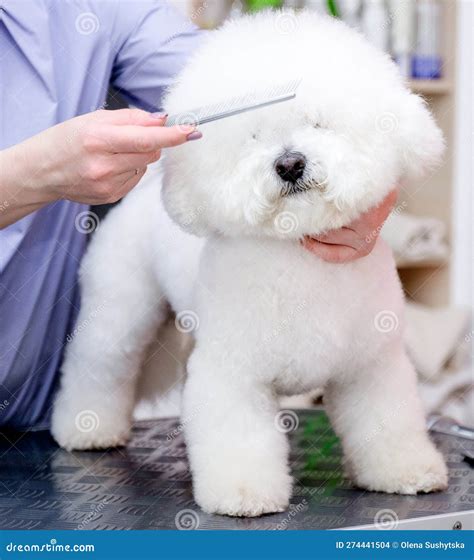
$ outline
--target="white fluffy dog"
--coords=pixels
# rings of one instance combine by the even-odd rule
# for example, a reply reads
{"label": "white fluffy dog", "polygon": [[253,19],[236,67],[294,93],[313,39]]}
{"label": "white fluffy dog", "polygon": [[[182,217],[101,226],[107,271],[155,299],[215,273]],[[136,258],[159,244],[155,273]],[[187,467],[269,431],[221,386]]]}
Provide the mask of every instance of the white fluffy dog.
{"label": "white fluffy dog", "polygon": [[183,420],[197,503],[208,512],[248,516],[284,510],[288,505],[292,487],[285,430],[278,424],[277,395],[299,393],[324,385],[325,401],[334,429],[341,436],[347,471],[357,485],[372,490],[409,494],[446,488],[448,474],[442,458],[428,437],[417,392],[415,372],[402,343],[403,296],[391,252],[380,238],[371,255],[345,265],[325,263],[301,246],[300,239],[343,226],[382,200],[396,183],[426,172],[443,153],[443,139],[423,101],[408,91],[391,60],[337,20],[306,13],[281,12],[242,18],[211,34],[179,78],[164,104],[171,114],[279,84],[294,77],[302,77],[296,100],[206,125],[203,139],[169,151],[162,165],[150,170],[142,185],[109,214],[89,248],[81,269],[83,305],[64,363],[61,389],[54,410],[53,435],[67,449],[102,448],[126,443],[130,431],[137,375],[145,348],[171,303],[184,330],[194,326],[195,344],[187,366]]}

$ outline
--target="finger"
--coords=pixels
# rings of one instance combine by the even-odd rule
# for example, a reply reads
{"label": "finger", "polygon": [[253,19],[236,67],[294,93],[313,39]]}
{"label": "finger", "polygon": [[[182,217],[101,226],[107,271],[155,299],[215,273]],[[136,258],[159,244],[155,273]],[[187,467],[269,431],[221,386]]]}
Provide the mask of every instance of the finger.
{"label": "finger", "polygon": [[[320,246],[323,246],[323,250],[326,254],[332,245],[335,252],[338,251],[337,247],[345,247],[352,250],[360,257],[368,255],[374,247],[378,237],[369,235],[363,238],[355,232],[346,228],[340,228],[342,229],[330,232],[325,236],[320,237],[316,236],[312,240],[319,242]],[[344,254],[348,251],[344,250]],[[354,258],[358,258],[355,255]]]}
{"label": "finger", "polygon": [[304,247],[316,256],[327,262],[340,264],[341,263],[349,262],[358,258],[361,256],[354,248],[343,245],[334,245],[322,243],[313,238],[305,238],[302,242]]}
{"label": "finger", "polygon": [[133,188],[129,186],[131,185],[135,186],[145,174],[147,170],[147,166],[137,168],[124,172],[121,176],[122,182],[120,186],[120,190],[128,187]]}
{"label": "finger", "polygon": [[138,109],[119,109],[117,110],[105,110],[101,112],[101,117],[110,124],[121,125],[151,126],[156,125],[163,125],[167,117],[167,113],[152,113]]}
{"label": "finger", "polygon": [[196,131],[195,126],[190,125],[182,126],[169,127],[159,126],[154,127],[134,126],[118,126],[109,128],[107,141],[108,151],[114,153],[150,153],[168,147],[177,146],[186,142],[189,136]]}
{"label": "finger", "polygon": [[119,200],[123,197],[138,184],[144,175],[147,169],[146,167],[138,168],[137,169],[129,170],[115,177],[113,184],[111,184],[108,190],[108,199],[112,202]]}
{"label": "finger", "polygon": [[141,154],[132,153],[120,154],[115,154],[111,156],[117,174],[127,173],[135,169],[144,167],[160,159],[161,151],[159,150],[154,152]]}
{"label": "finger", "polygon": [[347,245],[353,247],[357,247],[360,242],[360,237],[358,233],[351,228],[343,227],[336,230],[329,231],[326,234],[313,236],[317,241],[328,244],[341,245]]}

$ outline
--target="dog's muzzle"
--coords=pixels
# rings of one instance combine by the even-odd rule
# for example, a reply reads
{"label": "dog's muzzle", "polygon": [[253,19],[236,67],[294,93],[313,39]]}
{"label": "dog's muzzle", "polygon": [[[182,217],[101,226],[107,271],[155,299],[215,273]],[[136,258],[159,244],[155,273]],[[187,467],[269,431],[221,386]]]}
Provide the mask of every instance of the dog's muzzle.
{"label": "dog's muzzle", "polygon": [[293,185],[297,183],[303,176],[306,165],[306,159],[304,155],[298,152],[285,152],[282,156],[278,157],[275,163],[275,170],[279,177],[284,181]]}

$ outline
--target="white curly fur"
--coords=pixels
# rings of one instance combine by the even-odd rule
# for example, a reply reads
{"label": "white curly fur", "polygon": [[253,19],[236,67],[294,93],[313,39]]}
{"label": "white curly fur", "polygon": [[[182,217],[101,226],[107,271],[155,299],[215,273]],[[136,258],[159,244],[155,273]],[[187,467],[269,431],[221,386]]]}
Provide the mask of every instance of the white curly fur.
{"label": "white curly fur", "polygon": [[[372,490],[412,494],[445,488],[448,475],[442,457],[429,440],[416,388],[416,375],[402,345],[403,296],[390,250],[379,240],[370,256],[344,265],[325,263],[301,247],[299,238],[342,226],[383,199],[393,185],[436,164],[443,151],[443,138],[421,99],[408,92],[393,63],[356,33],[335,20],[306,13],[284,15],[268,13],[231,22],[211,35],[189,63],[165,101],[169,113],[207,104],[299,77],[303,78],[295,101],[203,126],[203,139],[169,151],[161,167],[149,171],[141,186],[108,216],[92,242],[81,267],[83,302],[75,335],[67,349],[51,430],[59,443],[69,449],[85,449],[123,444],[129,436],[137,375],[144,350],[156,328],[165,318],[167,301],[180,316],[188,312],[194,324],[195,346],[188,363],[188,378],[184,392],[183,420],[197,503],[208,512],[252,516],[286,509],[291,493],[287,438],[277,421],[277,395],[298,393],[325,385],[325,402],[335,430],[341,436],[347,469],[356,484]],[[275,159],[286,150],[302,152],[308,161],[303,180],[312,187],[303,193],[282,197],[282,182],[274,170]],[[82,411],[94,411],[95,429],[84,429],[77,420]],[[158,198],[161,181],[166,211]]]}

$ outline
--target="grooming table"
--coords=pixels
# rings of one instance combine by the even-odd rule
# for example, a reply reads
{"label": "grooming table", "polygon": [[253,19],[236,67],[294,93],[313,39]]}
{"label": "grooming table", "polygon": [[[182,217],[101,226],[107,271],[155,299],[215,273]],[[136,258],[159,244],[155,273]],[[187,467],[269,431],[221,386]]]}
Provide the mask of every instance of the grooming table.
{"label": "grooming table", "polygon": [[[298,428],[289,434],[292,447],[291,464],[296,481],[291,508],[286,512],[251,519],[235,518],[205,514],[194,504],[183,436],[177,419],[163,419],[137,423],[133,431],[133,437],[127,448],[102,451],[69,453],[58,448],[47,432],[0,433],[0,529],[151,529],[214,529],[328,529],[372,525],[377,514],[388,522],[395,514],[404,526],[404,520],[418,519],[459,512],[465,528],[468,511],[474,509],[474,470],[463,460],[462,451],[474,451],[474,442],[436,433],[434,438],[446,457],[450,471],[450,485],[446,492],[414,496],[389,495],[355,489],[342,475],[340,445],[330,428],[324,411],[297,411],[299,422]],[[451,527],[457,519],[448,517]],[[431,528],[429,523],[415,528]]]}

